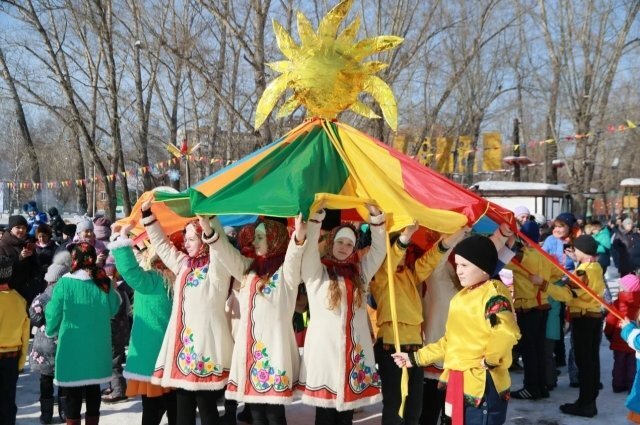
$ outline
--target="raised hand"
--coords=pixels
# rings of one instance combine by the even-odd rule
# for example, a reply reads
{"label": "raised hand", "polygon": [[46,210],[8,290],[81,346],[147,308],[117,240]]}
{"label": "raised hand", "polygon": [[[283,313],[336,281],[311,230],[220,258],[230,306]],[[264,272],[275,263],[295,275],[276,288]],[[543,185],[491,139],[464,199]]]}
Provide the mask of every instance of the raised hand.
{"label": "raised hand", "polygon": [[307,223],[303,220],[302,215],[301,213],[296,217],[295,222],[295,230],[294,235],[296,242],[300,242],[301,243],[305,240],[306,236],[307,228]]}
{"label": "raised hand", "polygon": [[454,233],[446,237],[442,241],[443,246],[448,249],[456,245],[467,236],[470,228],[466,226]]}
{"label": "raised hand", "polygon": [[147,211],[151,209],[151,205],[152,205],[153,200],[152,198],[148,200],[141,204],[141,210],[143,211]]}
{"label": "raised hand", "polygon": [[209,217],[201,216],[203,215],[198,215],[197,218],[198,216],[199,223],[203,230],[203,234],[205,235],[212,236],[213,234],[213,230],[210,223]]}
{"label": "raised hand", "polygon": [[381,214],[382,213],[380,209],[376,206],[372,204],[366,204],[366,207],[369,212],[371,216],[376,216]]}
{"label": "raised hand", "polygon": [[401,243],[405,244],[405,245],[409,243],[413,235],[419,228],[420,227],[416,220],[414,220],[412,224],[404,228],[400,236]]}

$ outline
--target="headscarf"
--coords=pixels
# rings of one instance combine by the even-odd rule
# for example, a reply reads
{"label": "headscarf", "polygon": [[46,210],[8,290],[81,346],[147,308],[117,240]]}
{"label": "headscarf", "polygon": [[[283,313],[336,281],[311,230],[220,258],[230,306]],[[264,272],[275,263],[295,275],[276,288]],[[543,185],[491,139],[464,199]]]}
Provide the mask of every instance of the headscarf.
{"label": "headscarf", "polygon": [[95,248],[89,242],[80,242],[75,245],[71,253],[71,271],[72,273],[78,270],[86,270],[90,275],[94,283],[103,291],[107,293],[109,292],[111,285],[111,281],[107,275],[103,268],[96,266],[97,256]]}
{"label": "headscarf", "polygon": [[[273,275],[283,263],[289,241],[289,234],[285,225],[277,221],[268,219],[265,219],[253,226],[252,231],[247,231],[243,238],[246,238],[249,233],[255,238],[256,229],[260,226],[264,226],[267,243],[267,253],[262,256],[256,255],[253,249],[245,254],[254,260],[249,267],[248,272],[252,271],[261,277]],[[246,239],[241,242],[246,244]],[[251,240],[251,248],[252,247],[253,238]],[[241,245],[241,249],[246,247]]]}
{"label": "headscarf", "polygon": [[[202,268],[208,264],[210,260],[209,253],[209,245],[205,243],[202,243],[198,251],[194,257],[188,256],[188,265],[190,269]],[[198,220],[194,219],[188,223],[185,227],[184,232],[186,234],[187,229],[190,225],[195,232],[197,236],[201,239],[203,234],[203,230]]]}
{"label": "headscarf", "polygon": [[326,266],[327,270],[331,279],[334,280],[339,276],[352,279],[360,276],[360,260],[358,252],[355,248],[350,256],[344,260],[338,260],[333,255],[333,249],[337,233],[342,229],[347,228],[354,232],[356,239],[358,234],[354,226],[346,224],[334,228],[329,234],[326,239],[325,255],[322,259],[322,263]]}

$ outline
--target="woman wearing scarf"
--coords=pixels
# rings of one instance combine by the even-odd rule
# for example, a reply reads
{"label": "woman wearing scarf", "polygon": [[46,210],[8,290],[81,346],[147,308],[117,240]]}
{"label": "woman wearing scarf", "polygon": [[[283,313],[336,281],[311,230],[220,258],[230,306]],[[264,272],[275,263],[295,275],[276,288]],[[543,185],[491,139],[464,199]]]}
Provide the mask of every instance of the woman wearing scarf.
{"label": "woman wearing scarf", "polygon": [[[177,425],[196,425],[196,406],[203,425],[219,424],[219,417],[216,402],[221,396],[228,379],[233,344],[224,309],[229,287],[230,275],[226,269],[210,255],[209,246],[202,242],[203,230],[198,220],[194,220],[185,226],[184,253],[170,243],[157,219],[151,212],[151,201],[141,205],[143,222],[152,244],[161,260],[176,276],[173,288],[173,298],[171,314],[151,380],[153,384],[176,389],[177,409]],[[213,223],[221,233],[222,229],[216,219]]]}
{"label": "woman wearing scarf", "polygon": [[71,256],[71,271],[58,280],[45,311],[46,323],[46,335],[51,338],[57,335],[58,341],[55,363],[55,383],[60,387],[65,387],[67,396],[67,424],[79,425],[81,420],[81,410],[84,392],[86,403],[85,424],[96,425],[99,421],[101,399],[100,384],[111,380],[111,318],[117,313],[121,300],[103,269],[96,266],[97,259],[95,248],[86,242],[80,242],[73,249]]}
{"label": "woman wearing scarf", "polygon": [[306,336],[298,390],[302,392],[302,402],[316,407],[315,425],[352,424],[354,409],[379,402],[382,398],[380,392],[381,384],[376,368],[366,309],[366,294],[369,282],[382,264],[386,255],[385,234],[385,215],[375,207],[369,205],[372,244],[361,260],[355,248],[357,235],[353,227],[346,225],[335,228],[328,236],[325,256],[321,258],[318,245],[321,223],[325,216],[324,210],[314,214],[308,224],[308,243],[303,256],[302,267],[302,276],[306,286],[311,318]]}
{"label": "woman wearing scarf", "polygon": [[200,219],[205,232],[204,240],[208,243],[218,259],[241,284],[239,299],[241,315],[236,337],[230,376],[226,394],[226,398],[250,404],[253,425],[286,425],[284,405],[292,403],[294,386],[297,382],[299,367],[299,355],[291,320],[294,312],[300,279],[300,269],[306,234],[306,226],[299,215],[294,236],[290,238],[286,227],[278,221],[265,219],[255,227],[253,242],[254,252],[251,257],[244,256],[216,231],[210,228],[206,219]]}
{"label": "woman wearing scarf", "polygon": [[166,411],[169,425],[176,424],[176,400],[175,391],[155,385],[150,382],[170,317],[172,301],[172,289],[175,276],[159,259],[152,247],[142,252],[139,257],[140,264],[134,253],[132,240],[127,237],[132,225],[120,229],[120,238],[107,246],[114,258],[117,269],[123,279],[135,292],[135,302],[133,314],[133,327],[131,333],[124,377],[127,378],[126,397],[134,397],[140,395],[142,399],[142,425],[159,425]]}

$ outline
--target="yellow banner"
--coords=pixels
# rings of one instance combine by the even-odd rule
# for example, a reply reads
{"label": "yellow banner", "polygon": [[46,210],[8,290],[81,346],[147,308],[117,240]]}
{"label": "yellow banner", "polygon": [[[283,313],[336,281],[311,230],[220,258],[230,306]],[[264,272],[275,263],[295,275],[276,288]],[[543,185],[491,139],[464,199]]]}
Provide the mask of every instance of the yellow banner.
{"label": "yellow banner", "polygon": [[453,172],[453,158],[452,151],[453,139],[451,138],[440,137],[436,139],[436,171],[443,174],[449,174]]}
{"label": "yellow banner", "polygon": [[433,155],[431,149],[431,142],[429,138],[425,138],[425,139],[421,145],[416,158],[418,162],[428,167],[431,165],[431,160]]}
{"label": "yellow banner", "polygon": [[[467,160],[472,151],[472,136],[459,136],[458,140],[457,157],[457,173],[466,173]],[[475,171],[475,158],[474,160],[474,173]]]}
{"label": "yellow banner", "polygon": [[400,152],[405,153],[406,153],[406,146],[407,140],[405,135],[403,134],[396,134],[393,139],[392,146],[395,149]]}
{"label": "yellow banner", "polygon": [[483,158],[482,165],[483,171],[494,171],[502,168],[501,164],[502,156],[502,138],[501,133],[493,132],[488,133],[483,133]]}

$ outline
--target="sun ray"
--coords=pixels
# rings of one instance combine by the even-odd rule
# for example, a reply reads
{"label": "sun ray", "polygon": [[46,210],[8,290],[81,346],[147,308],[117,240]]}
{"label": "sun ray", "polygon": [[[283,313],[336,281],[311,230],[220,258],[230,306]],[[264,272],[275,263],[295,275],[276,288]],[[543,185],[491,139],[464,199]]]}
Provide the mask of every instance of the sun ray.
{"label": "sun ray", "polygon": [[321,21],[318,27],[318,38],[335,38],[338,28],[351,8],[353,0],[343,0],[327,13],[327,14]]}
{"label": "sun ray", "polygon": [[291,71],[294,64],[290,61],[277,61],[275,62],[267,63],[266,65],[273,70],[280,73],[286,73]]}
{"label": "sun ray", "polygon": [[318,38],[315,32],[311,23],[305,15],[301,12],[297,12],[297,26],[298,32],[302,46],[311,46],[316,44]]}
{"label": "sun ray", "polygon": [[372,75],[377,73],[387,68],[388,64],[378,61],[372,61],[365,63],[361,66],[366,74],[370,74]]}
{"label": "sun ray", "polygon": [[403,42],[403,38],[395,36],[384,35],[382,36],[378,36],[362,40],[357,43],[354,48],[355,53],[354,58],[359,61],[370,55],[394,48]]}
{"label": "sun ray", "polygon": [[260,99],[256,108],[255,127],[256,129],[260,127],[273,109],[278,100],[285,91],[288,85],[291,81],[291,76],[288,74],[283,74],[270,82],[264,91]]}
{"label": "sun ray", "polygon": [[358,41],[357,36],[362,18],[358,16],[342,30],[338,31],[353,4],[353,0],[342,0],[322,18],[315,32],[309,18],[297,11],[298,44],[282,25],[274,21],[273,26],[277,43],[286,59],[268,64],[269,67],[281,75],[268,85],[258,104],[255,119],[255,127],[262,125],[275,107],[280,97],[289,89],[293,92],[275,115],[280,118],[292,113],[302,105],[310,116],[333,120],[342,112],[348,109],[367,118],[380,118],[370,107],[359,100],[361,92],[370,93],[375,101],[379,103],[384,120],[395,130],[397,126],[397,106],[390,87],[381,79],[374,75],[388,67],[386,63],[376,60],[364,62],[365,57],[397,47],[404,40],[400,37],[384,35]]}
{"label": "sun ray", "polygon": [[364,91],[372,95],[372,96],[380,106],[385,120],[394,131],[397,127],[397,105],[392,90],[389,85],[380,78],[376,76],[370,76],[365,82],[363,90]]}
{"label": "sun ray", "polygon": [[277,118],[281,118],[286,116],[290,114],[296,110],[301,104],[301,103],[298,99],[293,96],[289,97],[291,98],[288,98],[279,110],[276,116]]}
{"label": "sun ray", "polygon": [[356,16],[353,22],[350,24],[338,35],[337,40],[338,43],[347,43],[351,44],[354,41],[360,26],[360,16]]}
{"label": "sun ray", "polygon": [[281,51],[289,60],[293,60],[296,56],[299,50],[299,48],[295,42],[292,37],[283,26],[274,20],[273,23],[274,31],[278,47]]}
{"label": "sun ray", "polygon": [[377,114],[367,105],[358,100],[349,108],[353,112],[366,118],[373,119],[377,119],[382,118]]}

